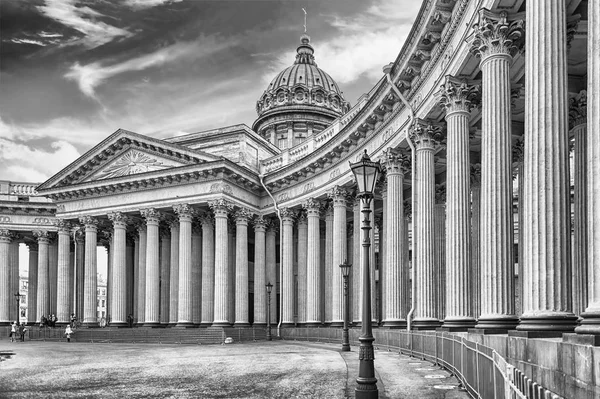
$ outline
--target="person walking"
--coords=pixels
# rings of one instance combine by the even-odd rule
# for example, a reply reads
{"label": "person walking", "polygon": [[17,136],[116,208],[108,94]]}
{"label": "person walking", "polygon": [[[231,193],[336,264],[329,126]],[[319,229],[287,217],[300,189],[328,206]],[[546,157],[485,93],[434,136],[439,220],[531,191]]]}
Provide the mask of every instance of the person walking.
{"label": "person walking", "polygon": [[65,334],[67,337],[67,342],[70,342],[71,336],[72,333],[73,335],[73,331],[70,325],[67,325],[65,329]]}
{"label": "person walking", "polygon": [[18,328],[17,321],[13,321],[15,322],[11,324],[11,331],[9,337],[10,335],[11,342],[15,342]]}
{"label": "person walking", "polygon": [[20,333],[21,341],[22,342],[24,342],[25,332],[26,334],[27,329],[25,328],[24,323],[21,323],[18,329],[19,335]]}

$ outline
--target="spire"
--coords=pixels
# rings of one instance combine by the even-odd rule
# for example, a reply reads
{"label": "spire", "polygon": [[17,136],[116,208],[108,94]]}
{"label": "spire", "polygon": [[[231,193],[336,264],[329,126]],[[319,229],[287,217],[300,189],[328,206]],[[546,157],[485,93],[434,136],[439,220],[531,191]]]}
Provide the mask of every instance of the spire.
{"label": "spire", "polygon": [[310,43],[310,37],[305,33],[300,37],[301,43],[297,49],[297,53],[296,57],[295,64],[310,64],[316,66],[314,55],[314,50]]}

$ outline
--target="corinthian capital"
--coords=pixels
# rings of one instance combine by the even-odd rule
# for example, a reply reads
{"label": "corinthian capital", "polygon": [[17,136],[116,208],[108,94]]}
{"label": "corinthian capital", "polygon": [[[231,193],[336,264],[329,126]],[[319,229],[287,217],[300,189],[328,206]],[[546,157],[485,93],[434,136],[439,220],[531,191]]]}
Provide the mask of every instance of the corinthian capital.
{"label": "corinthian capital", "polygon": [[110,212],[112,213],[108,213],[107,217],[113,222],[113,225],[121,227],[125,227],[126,224],[128,220],[127,216],[123,214],[120,212]]}
{"label": "corinthian capital", "polygon": [[54,225],[57,226],[59,234],[60,233],[70,233],[71,224],[67,221],[64,219],[57,219],[54,221]]}
{"label": "corinthian capital", "polygon": [[151,222],[158,223],[160,220],[162,216],[161,212],[158,211],[154,208],[147,208],[149,209],[144,209],[140,210],[140,214],[145,218],[147,222]]}
{"label": "corinthian capital", "polygon": [[445,78],[445,82],[442,84],[438,93],[439,97],[439,103],[446,111],[447,116],[455,112],[470,112],[473,107],[479,102],[481,89],[479,85],[469,85],[466,80],[447,75]]}
{"label": "corinthian capital", "polygon": [[230,202],[224,199],[216,199],[218,200],[210,201],[208,203],[209,207],[212,209],[215,214],[215,215],[219,215],[221,216],[226,215],[233,210],[233,204]]}
{"label": "corinthian capital", "polygon": [[388,175],[391,174],[405,174],[410,170],[411,166],[410,158],[405,152],[389,148],[383,154],[382,164],[385,168]]}
{"label": "corinthian capital", "polygon": [[193,209],[189,204],[177,204],[179,205],[174,205],[173,208],[174,212],[178,215],[180,220],[186,220],[191,221],[192,217],[196,214],[194,207]]}
{"label": "corinthian capital", "polygon": [[409,133],[410,138],[415,144],[418,149],[429,149],[433,150],[442,138],[441,132],[441,128],[435,125],[428,121],[417,119],[414,125]]}
{"label": "corinthian capital", "polygon": [[323,205],[322,204],[321,202],[313,198],[308,198],[302,205],[303,207],[306,211],[308,216],[319,216]]}
{"label": "corinthian capital", "polygon": [[0,242],[9,243],[11,242],[13,238],[13,234],[10,230],[6,229],[0,229]]}
{"label": "corinthian capital", "polygon": [[33,234],[37,239],[38,243],[49,243],[51,238],[49,231],[43,230],[37,230],[32,232]]}
{"label": "corinthian capital", "polygon": [[479,11],[479,21],[473,25],[474,31],[470,41],[471,46],[470,51],[480,58],[483,62],[489,56],[497,54],[504,54],[512,57],[523,45],[524,21],[520,19],[509,21],[507,13],[503,11],[498,14],[484,8]]}
{"label": "corinthian capital", "polygon": [[291,209],[286,207],[287,208],[282,208],[280,211],[280,215],[282,219],[282,221],[291,221],[293,222],[296,216],[296,212]]}
{"label": "corinthian capital", "polygon": [[79,220],[81,224],[85,225],[86,228],[90,228],[92,227],[97,228],[98,222],[98,220],[97,219],[90,216],[83,216],[79,218]]}
{"label": "corinthian capital", "polygon": [[236,223],[248,223],[248,221],[252,218],[253,214],[249,209],[245,208],[241,208],[236,211],[235,215],[235,219]]}
{"label": "corinthian capital", "polygon": [[349,192],[344,188],[336,185],[327,193],[328,197],[332,199],[335,206],[336,205],[344,205],[346,204],[346,200],[349,196]]}
{"label": "corinthian capital", "polygon": [[269,222],[268,220],[264,218],[264,215],[256,215],[253,220],[254,227],[255,231],[259,230],[261,231],[265,231],[267,227]]}
{"label": "corinthian capital", "polygon": [[569,111],[569,123],[571,129],[577,126],[582,124],[587,123],[587,94],[586,90],[582,90],[575,96],[570,98]]}

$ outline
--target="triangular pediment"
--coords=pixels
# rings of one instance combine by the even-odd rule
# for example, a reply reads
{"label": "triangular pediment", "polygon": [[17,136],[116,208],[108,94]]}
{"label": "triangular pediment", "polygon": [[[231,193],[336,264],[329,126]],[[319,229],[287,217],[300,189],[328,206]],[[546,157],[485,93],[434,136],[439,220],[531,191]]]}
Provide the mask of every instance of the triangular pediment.
{"label": "triangular pediment", "polygon": [[190,163],[179,162],[169,158],[161,157],[155,154],[136,149],[129,148],[120,155],[116,156],[114,160],[110,161],[102,168],[81,181],[84,182],[100,180],[156,171],[179,167],[188,165]]}
{"label": "triangular pediment", "polygon": [[42,184],[36,189],[40,191],[75,185],[80,183],[109,180],[126,176],[147,173],[193,165],[217,160],[218,158],[212,155],[180,145],[142,135],[125,130],[119,129],[71,164]]}

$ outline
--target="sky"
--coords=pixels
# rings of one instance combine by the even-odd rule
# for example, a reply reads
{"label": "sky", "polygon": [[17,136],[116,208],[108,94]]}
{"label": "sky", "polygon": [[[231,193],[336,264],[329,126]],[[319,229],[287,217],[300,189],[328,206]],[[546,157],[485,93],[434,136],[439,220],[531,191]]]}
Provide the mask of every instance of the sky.
{"label": "sky", "polygon": [[163,138],[241,123],[251,126],[256,117],[256,101],[277,73],[293,63],[300,36],[304,31],[304,8],[307,12],[307,32],[310,36],[318,66],[330,74],[341,88],[347,100],[353,104],[381,78],[383,66],[396,58],[420,8],[420,2],[412,0],[231,1],[169,0],[1,0],[0,5],[0,180],[42,183],[119,128],[158,138]]}

